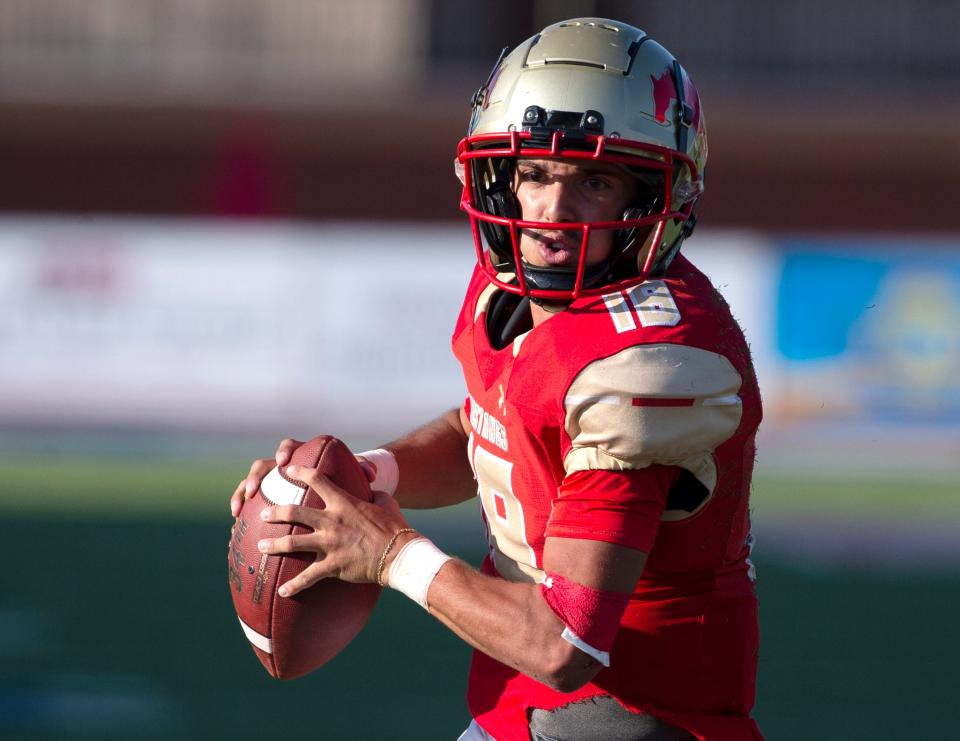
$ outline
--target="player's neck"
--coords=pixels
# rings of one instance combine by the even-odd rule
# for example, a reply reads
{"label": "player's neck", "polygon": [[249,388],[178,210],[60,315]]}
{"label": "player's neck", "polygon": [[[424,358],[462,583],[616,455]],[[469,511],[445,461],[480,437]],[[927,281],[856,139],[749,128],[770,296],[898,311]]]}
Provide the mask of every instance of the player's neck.
{"label": "player's neck", "polygon": [[564,303],[547,303],[543,305],[535,302],[530,302],[530,308],[533,327],[537,327],[545,321],[566,309],[567,305]]}
{"label": "player's neck", "polygon": [[551,317],[553,314],[537,304],[531,302],[530,307],[534,327],[538,326]]}

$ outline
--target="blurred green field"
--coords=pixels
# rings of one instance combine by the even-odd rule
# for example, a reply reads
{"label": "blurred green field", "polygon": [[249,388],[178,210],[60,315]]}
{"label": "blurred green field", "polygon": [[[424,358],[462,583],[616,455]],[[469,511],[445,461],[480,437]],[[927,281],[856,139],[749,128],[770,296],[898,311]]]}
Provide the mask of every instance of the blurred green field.
{"label": "blurred green field", "polygon": [[[63,456],[44,459],[19,456],[15,458],[0,458],[0,512],[25,512],[98,517],[126,517],[132,514],[178,514],[186,517],[218,516],[226,512],[225,500],[249,467],[249,458],[219,458],[199,460],[194,458]],[[754,509],[777,516],[818,512],[855,517],[867,511],[872,517],[896,519],[956,520],[960,524],[960,482],[911,475],[868,478],[833,475],[796,475],[759,472],[755,478]]]}
{"label": "blurred green field", "polygon": [[[0,592],[0,739],[247,739],[292,736],[322,739],[454,739],[469,721],[463,698],[469,650],[415,605],[395,593],[385,593],[369,625],[349,648],[319,673],[287,684],[271,680],[257,662],[237,625],[226,586],[224,561],[230,521],[224,500],[247,464],[237,459],[212,464],[178,460],[91,461],[66,457],[44,462],[0,461],[0,519],[15,568],[6,571]],[[757,717],[769,739],[936,739],[956,737],[955,668],[960,658],[955,636],[960,580],[941,569],[925,574],[828,567],[774,560],[757,554],[763,635]],[[902,516],[904,483],[760,476],[756,484],[755,507],[785,517],[819,506],[834,506],[855,516],[859,508],[884,506],[890,517]],[[481,554],[480,528],[470,504],[415,521],[445,547],[476,563]],[[910,481],[911,515],[922,500],[924,516],[957,521],[957,495],[948,483]]]}

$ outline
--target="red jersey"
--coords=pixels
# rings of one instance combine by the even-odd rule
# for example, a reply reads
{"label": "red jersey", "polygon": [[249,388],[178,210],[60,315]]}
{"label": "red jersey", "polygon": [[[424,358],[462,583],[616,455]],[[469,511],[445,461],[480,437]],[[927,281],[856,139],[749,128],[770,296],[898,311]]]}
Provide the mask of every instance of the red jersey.
{"label": "red jersey", "polygon": [[[749,715],[754,699],[758,641],[757,606],[753,588],[748,511],[755,434],[761,418],[760,396],[746,342],[726,303],[703,274],[679,256],[664,277],[601,296],[581,298],[498,351],[487,338],[486,311],[497,289],[475,271],[453,337],[453,349],[463,368],[468,392],[465,407],[472,429],[468,448],[488,531],[489,555],[483,568],[508,580],[543,581],[543,550],[546,537],[586,538],[632,547],[648,553],[647,563],[623,616],[607,667],[575,693],[560,693],[475,650],[467,700],[474,719],[498,741],[528,738],[528,710],[551,709],[598,694],[610,694],[628,709],[653,714],[708,741],[762,738]],[[697,496],[675,496],[682,490]]]}

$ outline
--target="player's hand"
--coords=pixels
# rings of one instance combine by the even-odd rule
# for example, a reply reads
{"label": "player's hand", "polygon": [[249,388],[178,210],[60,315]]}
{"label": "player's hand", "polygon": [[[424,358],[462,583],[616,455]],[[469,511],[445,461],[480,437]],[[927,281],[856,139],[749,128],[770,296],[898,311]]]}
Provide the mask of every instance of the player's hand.
{"label": "player's hand", "polygon": [[[258,490],[263,479],[274,467],[287,465],[290,461],[293,453],[303,442],[288,438],[281,441],[273,459],[258,459],[254,461],[250,468],[248,475],[240,481],[230,499],[231,516],[237,517],[245,501],[253,496]],[[369,483],[376,479],[376,466],[361,455],[355,456]]]}
{"label": "player's hand", "polygon": [[257,492],[264,477],[276,466],[283,466],[288,464],[294,450],[304,443],[300,441],[288,438],[281,441],[273,458],[258,459],[253,462],[246,477],[240,481],[230,499],[231,515],[237,518],[245,501],[250,498]]}
{"label": "player's hand", "polygon": [[[281,596],[291,596],[325,578],[334,577],[350,582],[375,582],[381,556],[395,534],[408,525],[395,500],[384,492],[374,492],[374,502],[367,502],[353,496],[316,470],[308,467],[291,466],[285,470],[288,476],[307,485],[319,495],[325,504],[325,509],[292,505],[283,505],[265,508],[261,515],[265,521],[275,523],[296,523],[312,529],[310,533],[289,535],[273,539],[263,539],[257,544],[260,551],[270,555],[294,552],[315,553],[316,561],[281,587]],[[390,562],[406,542],[416,537],[416,533],[404,533],[396,541],[390,553]],[[389,561],[383,571],[388,573]]]}

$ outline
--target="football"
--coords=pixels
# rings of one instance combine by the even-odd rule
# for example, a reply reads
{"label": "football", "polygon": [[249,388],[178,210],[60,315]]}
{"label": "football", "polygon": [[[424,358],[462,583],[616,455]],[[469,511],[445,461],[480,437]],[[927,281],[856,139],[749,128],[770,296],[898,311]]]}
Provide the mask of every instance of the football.
{"label": "football", "polygon": [[[280,597],[276,590],[312,563],[315,554],[262,555],[257,548],[258,540],[311,531],[298,525],[264,522],[260,517],[261,510],[271,505],[290,504],[323,508],[324,504],[318,494],[275,468],[263,479],[260,489],[245,503],[233,526],[228,555],[228,578],[234,606],[242,628],[255,653],[271,676],[280,679],[292,679],[305,675],[326,663],[347,645],[364,626],[377,601],[381,588],[374,584],[353,584],[330,577],[291,597]],[[294,450],[291,463],[317,469],[350,494],[371,502],[372,494],[366,478],[350,450],[339,440],[330,436],[318,436]]]}

